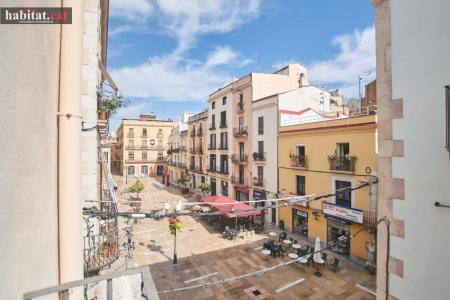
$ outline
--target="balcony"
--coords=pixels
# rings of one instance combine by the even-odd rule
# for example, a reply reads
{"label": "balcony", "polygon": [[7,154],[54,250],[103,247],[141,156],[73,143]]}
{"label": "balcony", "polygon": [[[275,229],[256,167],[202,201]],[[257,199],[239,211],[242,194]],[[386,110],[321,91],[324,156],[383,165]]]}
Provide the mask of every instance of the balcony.
{"label": "balcony", "polygon": [[345,171],[350,172],[354,172],[355,168],[356,159],[358,159],[354,156],[338,157],[336,157],[333,154],[332,156],[328,156],[328,158],[330,166],[330,170]]}
{"label": "balcony", "polygon": [[238,103],[237,108],[237,113],[243,113],[244,111],[244,103]]}
{"label": "balcony", "polygon": [[207,171],[208,172],[212,173],[216,173],[217,171],[217,170],[216,166],[208,166]]}
{"label": "balcony", "polygon": [[264,187],[265,185],[265,180],[262,178],[257,177],[259,178],[254,178],[253,186],[258,187]]}
{"label": "balcony", "polygon": [[180,149],[178,148],[173,148],[172,151],[174,153],[179,153]]}
{"label": "balcony", "polygon": [[229,174],[228,169],[221,169],[217,172],[224,175],[228,175]]}
{"label": "balcony", "polygon": [[244,164],[248,162],[248,158],[247,154],[241,153],[243,154],[232,154],[231,157],[231,161],[236,164]]}
{"label": "balcony", "polygon": [[378,219],[377,215],[377,211],[368,211],[364,210],[363,213],[363,223],[367,225],[374,225],[377,223]]}
{"label": "balcony", "polygon": [[266,160],[266,153],[264,152],[265,153],[254,152],[253,155],[253,160],[256,162],[265,162]]}
{"label": "balcony", "polygon": [[197,130],[197,135],[199,136],[203,135],[203,132],[202,127],[199,127]]}
{"label": "balcony", "polygon": [[202,174],[203,172],[202,168],[200,167],[196,167],[195,169],[195,173],[196,171],[197,173]]}
{"label": "balcony", "polygon": [[134,133],[128,133],[127,136],[129,138],[134,138],[135,134],[134,136]]}
{"label": "balcony", "polygon": [[307,168],[307,157],[305,156],[290,156],[291,161],[291,165],[292,167]]}
{"label": "balcony", "polygon": [[156,160],[160,162],[161,161],[165,161],[166,159],[166,158],[162,156],[158,156]]}
{"label": "balcony", "polygon": [[241,126],[243,127],[238,127],[233,129],[233,133],[235,137],[248,136],[248,131],[247,126]]}
{"label": "balcony", "polygon": [[179,149],[181,152],[187,152],[188,151],[186,146],[180,146]]}
{"label": "balcony", "polygon": [[228,145],[226,144],[220,144],[218,149],[221,150],[228,150]]}
{"label": "balcony", "polygon": [[216,150],[216,144],[211,144],[209,145],[208,146],[208,150]]}
{"label": "balcony", "polygon": [[173,161],[169,161],[168,164],[171,166],[177,166],[177,163]]}
{"label": "balcony", "polygon": [[195,134],[195,129],[192,129],[190,133],[190,137],[195,137],[196,133]]}
{"label": "balcony", "polygon": [[191,171],[195,171],[195,165],[194,164],[190,164],[189,166],[189,170]]}
{"label": "balcony", "polygon": [[189,150],[189,152],[193,154],[197,153],[197,148],[195,147],[191,147]]}
{"label": "balcony", "polygon": [[196,149],[198,154],[203,154],[203,147],[201,146],[197,146],[197,148]]}
{"label": "balcony", "polygon": [[141,138],[148,138],[148,135],[146,134],[141,134]]}
{"label": "balcony", "polygon": [[177,163],[177,167],[184,169],[188,168],[186,167],[188,166],[184,163]]}
{"label": "balcony", "polygon": [[212,131],[216,129],[216,126],[215,125],[211,125],[209,128],[210,131]]}
{"label": "balcony", "polygon": [[247,187],[249,186],[248,181],[246,178],[242,177],[232,176],[231,179],[232,184],[234,184],[236,186],[243,187]]}
{"label": "balcony", "polygon": [[223,129],[227,128],[227,124],[225,123],[221,123],[219,127],[219,128]]}

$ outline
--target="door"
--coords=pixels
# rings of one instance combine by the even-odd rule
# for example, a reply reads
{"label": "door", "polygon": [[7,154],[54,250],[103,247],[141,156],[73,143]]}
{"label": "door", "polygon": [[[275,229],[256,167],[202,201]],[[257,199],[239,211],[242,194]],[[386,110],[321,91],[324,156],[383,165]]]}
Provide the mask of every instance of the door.
{"label": "door", "polygon": [[163,175],[164,171],[164,166],[162,165],[158,165],[157,168],[157,174],[158,176]]}
{"label": "door", "polygon": [[211,195],[216,195],[216,181],[215,179],[211,179]]}
{"label": "door", "polygon": [[305,176],[296,176],[296,191],[297,195],[303,196],[306,195],[305,192]]}
{"label": "door", "polygon": [[146,176],[148,175],[148,167],[147,165],[143,165],[142,167],[141,165],[141,175]]}
{"label": "door", "polygon": [[351,186],[351,182],[347,181],[343,181],[337,180],[335,182],[335,189],[337,192],[335,204],[341,206],[350,208],[351,206],[351,192],[350,190]]}

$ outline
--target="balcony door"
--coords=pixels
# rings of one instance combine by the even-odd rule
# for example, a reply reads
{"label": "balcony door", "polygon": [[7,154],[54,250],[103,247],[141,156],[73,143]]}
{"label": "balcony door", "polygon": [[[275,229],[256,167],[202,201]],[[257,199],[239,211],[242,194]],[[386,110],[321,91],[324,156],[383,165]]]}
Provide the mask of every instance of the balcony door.
{"label": "balcony door", "polygon": [[305,190],[305,176],[296,176],[296,194],[302,196],[306,195]]}

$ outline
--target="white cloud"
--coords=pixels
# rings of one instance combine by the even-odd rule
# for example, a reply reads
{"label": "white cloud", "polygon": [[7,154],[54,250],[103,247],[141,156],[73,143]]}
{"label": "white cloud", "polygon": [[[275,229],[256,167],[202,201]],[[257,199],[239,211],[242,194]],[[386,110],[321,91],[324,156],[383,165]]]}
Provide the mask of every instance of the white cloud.
{"label": "white cloud", "polygon": [[125,17],[132,20],[138,21],[142,19],[142,17],[148,17],[153,11],[153,7],[149,0],[110,0],[110,12],[112,17]]}
{"label": "white cloud", "polygon": [[227,46],[225,47],[217,47],[214,52],[213,52],[209,55],[205,64],[205,66],[210,67],[226,64],[231,62],[236,59],[239,55],[238,53],[231,48]]}
{"label": "white cloud", "polygon": [[345,34],[337,36],[332,40],[332,45],[337,45],[339,48],[339,53],[330,59],[315,62],[308,66],[310,81],[327,86],[331,85],[340,88],[345,98],[356,97],[358,93],[358,76],[362,75],[366,77],[365,82],[374,77],[376,64],[375,51],[375,28],[372,26],[361,31],[357,30],[350,34]]}

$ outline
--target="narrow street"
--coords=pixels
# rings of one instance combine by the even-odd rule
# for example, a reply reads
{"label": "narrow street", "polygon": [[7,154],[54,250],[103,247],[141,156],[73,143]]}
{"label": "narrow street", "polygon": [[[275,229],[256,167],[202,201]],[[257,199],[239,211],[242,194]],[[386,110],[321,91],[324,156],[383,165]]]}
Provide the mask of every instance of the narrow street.
{"label": "narrow street", "polygon": [[[181,218],[184,225],[184,230],[177,235],[178,264],[173,264],[173,238],[168,231],[168,220],[140,219],[133,226],[133,239],[136,247],[128,267],[149,265],[157,288],[159,292],[233,277],[271,267],[283,262],[289,262],[289,257],[278,258],[266,257],[261,252],[262,243],[270,238],[266,233],[270,231],[281,232],[277,229],[267,224],[264,234],[234,241],[223,239],[220,234],[199,220],[186,216]],[[356,284],[360,284],[372,290],[375,288],[375,277],[368,274],[365,270],[350,263],[342,263],[341,271],[336,274],[324,268],[322,277],[314,277],[314,268],[295,263],[268,272],[258,276],[250,276],[236,280],[231,283],[160,294],[161,299],[284,299],[288,298],[293,299],[300,297],[304,299],[375,299],[370,294],[356,287]],[[141,211],[149,211],[163,208],[165,203],[170,203],[172,208],[179,201],[188,201],[176,190],[159,190],[153,184],[153,178],[140,178],[146,187],[140,195],[142,199]],[[125,178],[117,176],[115,178],[119,186],[118,198],[120,211],[127,211],[131,209],[128,204],[129,194],[121,192],[125,187]],[[122,246],[121,257],[112,269],[125,269],[124,258],[125,252]],[[122,244],[125,239],[124,232],[126,220],[122,218],[119,222]],[[302,278],[306,280],[287,288],[285,286]],[[136,180],[128,178],[128,187]]]}

